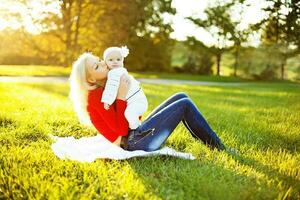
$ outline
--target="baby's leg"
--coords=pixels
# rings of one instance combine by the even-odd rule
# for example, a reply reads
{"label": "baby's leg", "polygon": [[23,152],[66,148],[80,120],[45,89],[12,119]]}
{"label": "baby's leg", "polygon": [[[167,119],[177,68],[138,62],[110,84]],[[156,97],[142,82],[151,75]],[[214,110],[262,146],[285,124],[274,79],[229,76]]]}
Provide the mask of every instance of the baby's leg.
{"label": "baby's leg", "polygon": [[143,114],[147,109],[147,105],[145,103],[137,102],[130,102],[132,103],[128,104],[124,114],[129,124],[129,128],[132,129],[136,129],[141,123],[140,119],[139,121],[139,116],[142,116]]}

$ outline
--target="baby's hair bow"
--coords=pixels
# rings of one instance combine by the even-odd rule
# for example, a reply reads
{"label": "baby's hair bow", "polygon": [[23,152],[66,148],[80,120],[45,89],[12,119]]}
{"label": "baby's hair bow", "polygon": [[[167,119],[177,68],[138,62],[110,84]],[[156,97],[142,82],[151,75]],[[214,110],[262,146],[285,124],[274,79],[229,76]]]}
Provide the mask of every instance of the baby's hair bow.
{"label": "baby's hair bow", "polygon": [[127,46],[123,46],[120,48],[121,54],[124,58],[128,56],[129,52],[129,48],[128,50]]}

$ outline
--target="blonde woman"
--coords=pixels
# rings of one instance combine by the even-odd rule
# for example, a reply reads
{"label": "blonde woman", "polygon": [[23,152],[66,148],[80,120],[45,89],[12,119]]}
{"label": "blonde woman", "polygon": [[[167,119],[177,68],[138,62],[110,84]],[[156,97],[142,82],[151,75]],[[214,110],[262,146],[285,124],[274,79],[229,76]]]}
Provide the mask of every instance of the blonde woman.
{"label": "blonde woman", "polygon": [[126,150],[130,151],[137,150],[152,151],[157,150],[161,147],[179,123],[182,122],[194,138],[195,138],[212,148],[216,148],[223,151],[225,147],[214,131],[212,130],[207,122],[191,99],[184,93],[177,93],[171,96],[155,109],[152,112],[141,124],[138,128],[131,130],[124,115],[127,104],[126,99],[126,95],[130,86],[130,78],[125,74],[121,78],[116,100],[108,110],[104,109],[104,104],[100,101],[105,86],[109,69],[104,62],[97,57],[90,53],[83,53],[76,61],[73,65],[72,71],[70,77],[70,93],[74,106],[75,110],[80,121],[83,124],[93,125],[105,138],[114,144],[121,147]]}

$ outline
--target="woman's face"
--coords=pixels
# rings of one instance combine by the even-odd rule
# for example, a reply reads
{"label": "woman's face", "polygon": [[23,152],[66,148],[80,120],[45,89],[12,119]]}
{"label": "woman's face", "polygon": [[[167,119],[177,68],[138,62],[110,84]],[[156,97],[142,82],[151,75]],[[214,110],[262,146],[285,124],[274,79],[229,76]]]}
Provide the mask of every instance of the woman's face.
{"label": "woman's face", "polygon": [[105,61],[100,61],[98,57],[89,57],[86,61],[87,79],[88,81],[93,83],[100,82],[106,79],[108,74],[109,70],[107,66],[104,62]]}

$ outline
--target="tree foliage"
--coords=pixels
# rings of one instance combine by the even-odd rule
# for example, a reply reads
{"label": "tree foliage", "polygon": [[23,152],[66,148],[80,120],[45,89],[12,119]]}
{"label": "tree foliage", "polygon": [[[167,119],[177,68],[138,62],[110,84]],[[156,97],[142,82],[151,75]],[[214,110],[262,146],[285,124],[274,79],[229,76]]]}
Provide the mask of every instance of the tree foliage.
{"label": "tree foliage", "polygon": [[216,42],[209,50],[214,54],[216,58],[217,68],[217,75],[220,75],[220,71],[222,54],[230,49],[232,45],[231,39],[233,39],[234,27],[235,26],[231,19],[230,12],[229,13],[230,8],[235,4],[231,2],[227,3],[220,2],[222,1],[217,1],[215,5],[206,9],[205,12],[207,19],[202,19],[198,18],[188,17],[193,23],[200,27],[205,29],[212,35]]}
{"label": "tree foliage", "polygon": [[[167,13],[171,14],[175,14],[175,9],[171,7],[171,0],[166,1],[160,0],[125,0],[58,0],[54,1],[46,0],[42,2],[44,5],[51,4],[57,4],[59,8],[59,14],[50,10],[45,12],[43,16],[33,20],[36,26],[43,27],[41,33],[34,35],[24,32],[25,43],[35,51],[42,58],[54,60],[58,64],[69,66],[79,55],[85,51],[90,51],[101,57],[104,49],[110,46],[115,46],[128,45],[131,53],[128,59],[127,63],[132,69],[151,68],[160,68],[165,69],[169,67],[170,63],[170,49],[172,42],[168,35],[173,31],[170,25],[164,22],[162,16]],[[17,3],[26,7],[33,10],[30,0],[24,0]],[[16,17],[22,22],[21,12]],[[29,17],[33,17],[29,11],[28,13]]]}
{"label": "tree foliage", "polygon": [[188,37],[184,44],[187,48],[188,55],[187,56],[187,61],[184,63],[183,68],[185,72],[188,72],[196,74],[212,74],[213,58],[213,54],[211,53],[210,52],[208,47],[193,37]]}
{"label": "tree foliage", "polygon": [[[82,52],[89,51],[101,57],[106,47],[128,45],[131,54],[125,59],[125,66],[131,71],[139,70],[160,71],[170,71],[174,70],[200,74],[211,74],[213,63],[217,66],[216,71],[219,76],[221,70],[222,60],[226,60],[228,53],[232,61],[226,66],[234,68],[233,74],[241,76],[246,74],[260,79],[284,78],[288,61],[300,54],[300,2],[296,0],[265,0],[269,3],[265,8],[266,18],[249,28],[242,25],[244,13],[250,1],[240,0],[219,0],[210,2],[204,13],[206,17],[200,18],[193,15],[187,18],[200,28],[205,29],[216,40],[212,46],[206,46],[203,42],[189,36],[185,41],[177,41],[170,38],[170,34],[174,31],[170,23],[163,16],[175,14],[176,10],[172,6],[172,0],[46,0],[42,1],[34,0],[23,0],[19,1],[12,1],[14,6],[21,6],[26,9],[21,11],[0,7],[0,15],[2,19],[16,21],[24,23],[22,27],[16,30],[8,29],[0,31],[1,42],[0,47],[0,64],[54,64],[69,66]],[[261,45],[256,48],[248,46],[249,36],[256,31],[261,34]],[[26,21],[27,17],[31,19],[34,24],[40,31],[39,33],[30,33],[25,30]],[[43,6],[58,7],[56,11],[50,9],[39,12],[38,18],[35,14],[37,10],[34,2]],[[239,17],[234,17],[233,13],[238,13]]]}
{"label": "tree foliage", "polygon": [[[295,56],[300,53],[300,2],[297,0],[266,0],[269,2],[269,6],[264,9],[267,14],[267,18],[263,19],[261,22],[256,25],[256,28],[262,28],[263,32],[262,39],[263,44],[272,49],[277,49],[278,55],[280,59],[280,63],[279,63],[281,70],[281,78],[284,79],[285,75],[287,59]],[[272,68],[275,69],[279,66],[273,64]]]}

